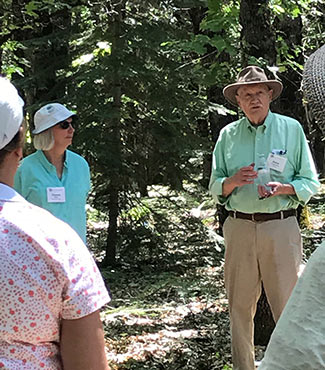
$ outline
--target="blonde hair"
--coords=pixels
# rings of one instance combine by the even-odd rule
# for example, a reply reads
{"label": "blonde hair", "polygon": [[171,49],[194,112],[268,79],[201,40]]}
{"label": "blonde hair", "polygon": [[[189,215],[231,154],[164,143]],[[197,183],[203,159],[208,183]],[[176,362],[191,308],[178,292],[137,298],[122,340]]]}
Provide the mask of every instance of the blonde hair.
{"label": "blonde hair", "polygon": [[48,129],[40,133],[35,135],[33,139],[33,144],[35,149],[40,150],[44,150],[46,151],[52,149],[54,145],[54,137],[51,128]]}

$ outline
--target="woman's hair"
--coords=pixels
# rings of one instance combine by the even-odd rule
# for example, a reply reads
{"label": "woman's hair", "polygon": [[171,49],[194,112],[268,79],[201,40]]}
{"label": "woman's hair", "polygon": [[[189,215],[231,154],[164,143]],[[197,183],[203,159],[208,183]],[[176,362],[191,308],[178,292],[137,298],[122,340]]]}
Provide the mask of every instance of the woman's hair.
{"label": "woman's hair", "polygon": [[36,150],[44,150],[46,151],[52,149],[54,145],[54,137],[51,128],[48,129],[40,133],[35,135],[33,139],[33,144]]}
{"label": "woman's hair", "polygon": [[24,144],[25,134],[25,123],[23,123],[20,127],[18,131],[11,141],[3,148],[0,151],[0,166],[7,154],[13,151],[18,148],[22,148]]}

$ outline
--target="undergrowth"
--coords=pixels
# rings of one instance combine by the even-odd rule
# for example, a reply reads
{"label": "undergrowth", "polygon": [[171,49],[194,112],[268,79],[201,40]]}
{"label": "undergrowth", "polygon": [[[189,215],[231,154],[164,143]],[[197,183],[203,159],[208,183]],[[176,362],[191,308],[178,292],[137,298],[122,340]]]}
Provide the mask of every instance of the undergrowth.
{"label": "undergrowth", "polygon": [[[120,238],[117,254],[117,265],[113,268],[101,271],[111,291],[112,300],[101,313],[105,328],[108,361],[113,370],[131,369],[136,370],[222,370],[231,369],[229,323],[225,293],[223,283],[223,256],[224,252],[223,239],[216,234],[215,210],[214,205],[206,193],[188,185],[183,192],[172,192],[162,187],[153,187],[147,198],[135,202],[123,213],[119,230]],[[323,237],[322,209],[317,200],[310,206],[310,222],[316,226],[306,225],[302,231],[305,245],[304,259],[308,259]],[[96,258],[100,261],[105,243],[105,227],[93,227],[90,234],[90,246]]]}

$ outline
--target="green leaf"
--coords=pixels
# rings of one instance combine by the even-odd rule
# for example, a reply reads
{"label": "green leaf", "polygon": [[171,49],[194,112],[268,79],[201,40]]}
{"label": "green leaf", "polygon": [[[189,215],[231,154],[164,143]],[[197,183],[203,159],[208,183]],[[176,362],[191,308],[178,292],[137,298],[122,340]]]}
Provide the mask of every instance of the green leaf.
{"label": "green leaf", "polygon": [[208,5],[209,9],[217,13],[221,10],[220,9],[222,2],[221,2],[218,0],[208,0]]}
{"label": "green leaf", "polygon": [[38,2],[34,1],[31,1],[25,5],[26,13],[31,16],[37,18],[38,16],[38,14],[34,11],[39,9]]}
{"label": "green leaf", "polygon": [[210,39],[210,44],[215,47],[216,47],[219,52],[223,51],[227,46],[225,39],[222,37],[217,35]]}
{"label": "green leaf", "polygon": [[275,13],[279,15],[282,14],[284,14],[286,11],[285,10],[282,6],[274,4],[275,5],[271,5],[271,9],[274,10]]}

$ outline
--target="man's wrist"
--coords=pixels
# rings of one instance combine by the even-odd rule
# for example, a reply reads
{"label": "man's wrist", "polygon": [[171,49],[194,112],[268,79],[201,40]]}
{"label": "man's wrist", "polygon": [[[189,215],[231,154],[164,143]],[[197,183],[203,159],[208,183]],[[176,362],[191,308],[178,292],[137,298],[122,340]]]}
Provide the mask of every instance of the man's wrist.
{"label": "man's wrist", "polygon": [[227,177],[224,181],[222,185],[222,195],[225,197],[229,196],[232,192],[237,186],[233,183],[233,178],[231,177]]}
{"label": "man's wrist", "polygon": [[290,184],[281,184],[281,188],[280,193],[286,195],[293,195],[295,194],[295,190],[293,186]]}

